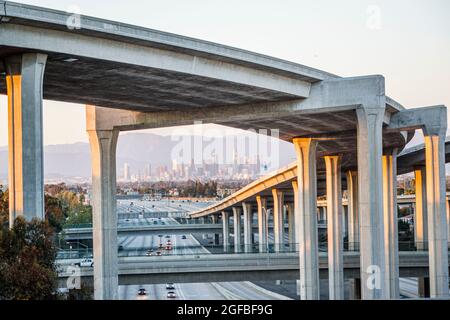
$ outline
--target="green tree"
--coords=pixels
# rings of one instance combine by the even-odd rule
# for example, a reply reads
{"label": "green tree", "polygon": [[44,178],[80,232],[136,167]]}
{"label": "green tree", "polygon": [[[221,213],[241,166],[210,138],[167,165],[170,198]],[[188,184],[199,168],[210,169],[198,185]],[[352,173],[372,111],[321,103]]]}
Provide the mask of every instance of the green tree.
{"label": "green tree", "polygon": [[21,216],[15,220],[13,227],[10,229],[4,226],[0,230],[0,299],[12,300],[10,299],[31,300],[58,299],[57,288],[57,277],[55,264],[56,250],[53,244],[53,231],[47,221],[42,221],[34,219],[30,222],[26,222]]}

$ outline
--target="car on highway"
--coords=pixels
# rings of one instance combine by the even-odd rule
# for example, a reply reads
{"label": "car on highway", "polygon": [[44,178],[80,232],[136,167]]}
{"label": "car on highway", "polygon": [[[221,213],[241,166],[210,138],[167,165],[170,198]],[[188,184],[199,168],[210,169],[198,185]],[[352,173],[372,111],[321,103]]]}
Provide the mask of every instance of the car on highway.
{"label": "car on highway", "polygon": [[157,251],[156,254],[158,256],[162,256],[162,252],[161,251]]}
{"label": "car on highway", "polygon": [[171,236],[170,235],[166,235],[165,238],[171,238]]}
{"label": "car on highway", "polygon": [[174,290],[175,288],[173,283],[167,283],[166,285],[166,289],[169,290]]}
{"label": "car on highway", "polygon": [[153,250],[147,250],[146,255],[149,256],[153,256],[154,255]]}
{"label": "car on highway", "polygon": [[168,251],[172,250],[172,246],[170,245],[166,245],[165,250],[170,250]]}
{"label": "car on highway", "polygon": [[173,291],[169,291],[167,294],[167,298],[176,298],[176,293]]}
{"label": "car on highway", "polygon": [[186,237],[187,236],[183,235],[182,234],[181,239],[186,239]]}
{"label": "car on highway", "polygon": [[85,258],[83,259],[81,259],[78,263],[77,261],[74,265],[76,266],[83,267],[93,267],[94,263],[93,259],[91,258]]}
{"label": "car on highway", "polygon": [[147,295],[146,289],[144,288],[140,288],[138,291],[138,295],[142,296],[143,295]]}
{"label": "car on highway", "polygon": [[122,251],[124,249],[123,246],[124,245],[119,245],[118,247],[118,251]]}

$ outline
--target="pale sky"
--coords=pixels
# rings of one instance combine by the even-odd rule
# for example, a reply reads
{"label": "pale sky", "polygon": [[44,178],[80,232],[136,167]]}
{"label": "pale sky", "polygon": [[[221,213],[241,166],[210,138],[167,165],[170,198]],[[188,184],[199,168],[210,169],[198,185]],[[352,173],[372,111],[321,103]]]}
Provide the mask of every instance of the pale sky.
{"label": "pale sky", "polygon": [[[266,1],[258,0],[230,0],[226,1],[212,0],[167,0],[163,1],[135,0],[116,2],[100,0],[57,0],[17,1],[67,11],[77,9],[84,14],[147,27],[221,43],[289,60],[343,76],[356,76],[380,73],[386,77],[386,94],[408,107],[417,107],[444,104],[450,107],[450,1],[446,0],[307,0]],[[45,145],[87,141],[83,106],[44,100],[44,141]],[[0,96],[0,145],[7,145],[7,102],[5,96]],[[168,130],[160,129],[152,131],[167,134]]]}

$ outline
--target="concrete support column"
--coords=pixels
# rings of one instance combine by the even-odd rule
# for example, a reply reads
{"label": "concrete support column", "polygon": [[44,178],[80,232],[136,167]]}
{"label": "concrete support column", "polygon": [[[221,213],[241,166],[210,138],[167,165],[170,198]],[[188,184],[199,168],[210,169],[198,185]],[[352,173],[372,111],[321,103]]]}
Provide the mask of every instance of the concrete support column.
{"label": "concrete support column", "polygon": [[327,207],[325,206],[323,207],[321,207],[321,220],[325,222],[323,223],[327,223],[328,216],[327,211]]}
{"label": "concrete support column", "polygon": [[118,282],[117,231],[116,192],[116,148],[119,132],[115,130],[107,131],[100,131],[88,130],[91,149],[92,173],[92,195],[93,217],[93,244],[94,266],[94,296],[96,300],[111,300],[118,299]]}
{"label": "concrete support column", "polygon": [[427,219],[428,221],[427,209],[426,194],[427,196],[426,185],[426,171],[424,166],[421,166],[414,169],[415,179],[415,200],[414,223],[414,237],[417,250],[427,250],[428,246],[428,234]]}
{"label": "concrete support column", "polygon": [[362,299],[386,299],[388,296],[384,279],[385,271],[384,234],[383,197],[382,172],[382,128],[385,111],[384,102],[382,106],[373,108],[361,107],[356,110],[357,118],[357,135],[358,179],[359,211],[360,233],[360,260]]}
{"label": "concrete support column", "polygon": [[234,207],[232,208],[233,212],[233,216],[234,222],[233,220],[234,228],[234,243],[235,251],[236,253],[241,252],[241,208],[239,207]]}
{"label": "concrete support column", "polygon": [[295,212],[295,208],[294,203],[288,203],[287,207],[288,223],[288,231],[289,247],[290,251],[295,251],[296,245],[296,233]]}
{"label": "concrete support column", "polygon": [[429,298],[430,296],[430,285],[429,278],[427,277],[419,277],[418,280],[418,296],[421,298]]}
{"label": "concrete support column", "polygon": [[343,258],[343,230],[342,226],[343,222],[342,211],[341,167],[341,156],[326,156],[324,157],[326,168],[326,193],[328,213],[329,217],[327,221],[328,245],[329,298],[331,300],[344,300],[344,281]]}
{"label": "concrete support column", "polygon": [[446,129],[445,127],[440,135],[432,135],[430,132],[424,131],[425,147],[426,173],[428,228],[429,273],[430,285],[430,298],[449,298],[448,259],[448,248],[446,206],[446,186],[445,163],[445,133]]}
{"label": "concrete support column", "polygon": [[274,243],[274,247],[276,252],[282,251],[284,248],[284,226],[283,215],[284,195],[282,191],[276,189],[272,189],[273,203],[273,221]]}
{"label": "concrete support column", "polygon": [[296,151],[298,172],[297,176],[298,190],[298,213],[296,217],[298,221],[298,241],[299,245],[300,285],[300,298],[303,300],[320,300],[319,289],[318,248],[318,236],[316,211],[317,209],[317,190],[316,167],[316,157],[317,141],[307,138],[294,138],[293,141]]}
{"label": "concrete support column", "polygon": [[447,222],[448,234],[447,232],[448,240],[447,238],[449,245],[449,249],[450,247],[450,204],[448,199],[446,199],[446,208],[447,218]]}
{"label": "concrete support column", "polygon": [[399,289],[399,267],[398,244],[398,224],[397,201],[397,149],[394,148],[386,151],[382,158],[383,180],[383,194],[384,216],[384,231],[385,235],[384,239],[385,249],[385,276],[386,286],[390,299],[398,299],[400,294]]}
{"label": "concrete support column", "polygon": [[252,204],[250,203],[244,202],[243,204],[243,208],[244,236],[244,244],[245,252],[252,252],[252,216],[253,218],[252,209]]}
{"label": "concrete support column", "polygon": [[223,240],[224,252],[228,252],[229,250],[229,213],[225,211],[222,211],[223,230]]}
{"label": "concrete support column", "polygon": [[361,298],[361,282],[359,278],[354,278],[356,279],[349,279],[350,290],[349,291],[350,296],[349,299],[352,300],[360,300]]}
{"label": "concrete support column", "polygon": [[257,196],[256,197],[257,206],[258,230],[258,234],[259,252],[266,252],[267,250],[268,240],[268,236],[267,213],[267,199],[259,195]]}
{"label": "concrete support column", "polygon": [[28,220],[35,218],[44,219],[44,189],[43,166],[43,125],[42,110],[43,88],[43,77],[47,58],[47,54],[31,53],[27,53],[5,58],[6,83],[8,100],[9,160],[9,222],[11,227],[16,217],[21,216]]}
{"label": "concrete support column", "polygon": [[358,249],[359,245],[359,212],[358,207],[359,203],[358,194],[358,186],[357,171],[353,171],[349,170],[346,174],[347,183],[348,205],[348,234],[349,250],[353,251]]}

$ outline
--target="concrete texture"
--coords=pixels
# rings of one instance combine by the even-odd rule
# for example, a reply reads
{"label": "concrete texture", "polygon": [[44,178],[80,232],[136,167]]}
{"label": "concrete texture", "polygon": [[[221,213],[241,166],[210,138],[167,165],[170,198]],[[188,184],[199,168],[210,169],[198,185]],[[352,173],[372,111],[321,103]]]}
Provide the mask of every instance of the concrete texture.
{"label": "concrete texture", "polygon": [[414,234],[417,248],[424,250],[428,248],[428,232],[427,221],[428,221],[426,197],[427,193],[426,188],[426,174],[425,165],[420,167],[416,167],[414,171],[415,181],[415,191],[414,230]]}
{"label": "concrete texture", "polygon": [[385,113],[384,105],[381,101],[376,107],[376,105],[371,108],[363,108],[357,109],[358,123],[357,157],[358,161],[358,180],[365,183],[358,183],[359,205],[361,268],[362,299],[386,299],[386,286],[383,278],[385,274],[384,231],[382,187],[382,127]]}
{"label": "concrete texture", "polygon": [[43,134],[42,101],[43,76],[47,58],[46,54],[32,53],[10,56],[5,59],[7,88],[8,93],[9,161],[9,220],[11,227],[16,217],[22,216],[28,221],[34,218],[44,219],[44,190],[43,167]]}
{"label": "concrete texture", "polygon": [[329,296],[330,300],[344,300],[344,283],[343,260],[343,220],[342,209],[341,168],[341,157],[339,156],[325,156],[325,160],[327,172],[327,208],[328,212],[327,225],[327,229],[329,282]]}
{"label": "concrete texture", "polygon": [[385,249],[385,278],[389,299],[396,299],[400,298],[399,279],[398,254],[398,229],[397,194],[397,172],[396,168],[397,158],[397,149],[393,149],[389,150],[386,150],[382,158],[383,178],[384,231],[385,233],[384,239]]}
{"label": "concrete texture", "polygon": [[119,132],[115,130],[113,131],[88,131],[91,146],[92,168],[92,196],[93,218],[93,245],[94,267],[94,298],[97,300],[114,300],[118,298],[118,288],[117,225],[116,200],[115,201],[116,189],[116,163],[115,158],[117,141]]}
{"label": "concrete texture", "polygon": [[359,214],[358,183],[358,176],[357,171],[351,170],[346,171],[347,186],[348,208],[348,234],[349,250],[354,250],[359,248],[359,243],[360,239],[359,232]]}
{"label": "concrete texture", "polygon": [[284,248],[284,226],[283,215],[284,197],[282,191],[276,189],[272,189],[273,205],[273,213],[274,235],[274,245],[275,251],[282,251]]}
{"label": "concrete texture", "polygon": [[316,214],[317,201],[316,188],[316,155],[317,141],[310,139],[304,139],[298,138],[293,140],[297,155],[297,169],[298,197],[297,201],[299,210],[296,214],[298,221],[299,258],[300,276],[300,296],[301,300],[318,300],[320,296],[319,291],[318,249],[317,221]]}

